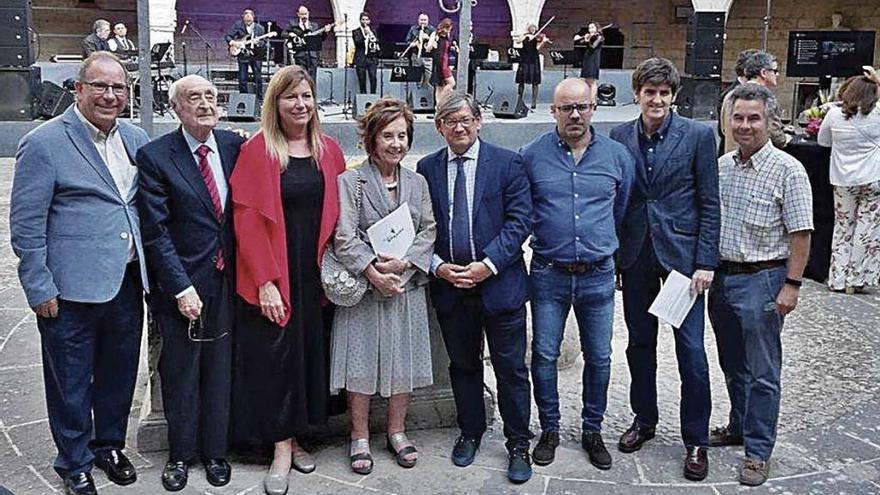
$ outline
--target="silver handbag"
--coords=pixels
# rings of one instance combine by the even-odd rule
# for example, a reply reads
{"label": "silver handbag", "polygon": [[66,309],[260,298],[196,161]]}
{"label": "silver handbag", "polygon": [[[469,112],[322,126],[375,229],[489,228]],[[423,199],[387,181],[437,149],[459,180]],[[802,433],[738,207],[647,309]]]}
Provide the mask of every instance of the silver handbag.
{"label": "silver handbag", "polygon": [[[368,287],[368,282],[364,274],[354,274],[347,270],[337,257],[332,244],[325,249],[322,259],[321,268],[321,280],[325,295],[331,302],[339,306],[350,307],[361,301]],[[359,170],[357,174],[356,183],[356,204],[359,220],[362,198],[362,189]]]}

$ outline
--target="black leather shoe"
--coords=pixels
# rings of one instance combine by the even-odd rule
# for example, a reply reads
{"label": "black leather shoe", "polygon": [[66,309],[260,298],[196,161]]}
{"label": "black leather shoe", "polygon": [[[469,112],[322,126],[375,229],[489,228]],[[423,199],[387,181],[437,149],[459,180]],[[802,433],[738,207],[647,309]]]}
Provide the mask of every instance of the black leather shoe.
{"label": "black leather shoe", "polygon": [[530,479],[532,475],[531,461],[529,458],[528,445],[514,448],[509,451],[509,462],[507,474],[509,481],[515,484],[520,484],[524,483]]}
{"label": "black leather shoe", "polygon": [[726,446],[740,446],[744,444],[742,434],[734,434],[727,425],[715,428],[710,433],[709,446],[713,447]]}
{"label": "black leather shoe", "polygon": [[173,461],[168,461],[165,466],[162,475],[162,486],[168,491],[177,491],[182,490],[186,486],[188,479],[188,466],[186,462],[181,461],[171,462]]}
{"label": "black leather shoe", "polygon": [[532,457],[535,464],[541,466],[545,466],[551,464],[555,458],[555,451],[559,444],[559,436],[557,431],[546,431],[541,434],[539,441],[533,450]]}
{"label": "black leather shoe", "polygon": [[216,487],[224,486],[229,483],[231,476],[231,466],[225,459],[219,458],[208,459],[204,460],[204,465],[206,473],[206,480],[212,485]]}
{"label": "black leather shoe", "polygon": [[705,479],[708,473],[709,467],[707,452],[707,447],[688,447],[686,456],[684,462],[684,477],[689,480],[694,481],[701,481]]}
{"label": "black leather shoe", "polygon": [[480,445],[480,439],[467,437],[463,436],[459,436],[454,446],[451,457],[454,464],[460,467],[465,467],[473,463],[477,451]]}
{"label": "black leather shoe", "polygon": [[64,480],[65,493],[69,495],[96,495],[97,491],[91,474],[84,472],[69,477]]}
{"label": "black leather shoe", "polygon": [[607,470],[611,468],[612,464],[612,459],[605,446],[600,432],[584,432],[582,435],[582,447],[588,454],[590,462],[596,467],[602,470]]}
{"label": "black leather shoe", "polygon": [[97,467],[104,471],[109,480],[118,485],[124,486],[134,483],[137,479],[136,470],[130,461],[124,454],[120,448],[97,452],[94,463]]}
{"label": "black leather shoe", "polygon": [[655,437],[655,428],[640,426],[636,420],[630,427],[620,438],[618,444],[618,450],[624,453],[632,453],[638,451],[645,442]]}

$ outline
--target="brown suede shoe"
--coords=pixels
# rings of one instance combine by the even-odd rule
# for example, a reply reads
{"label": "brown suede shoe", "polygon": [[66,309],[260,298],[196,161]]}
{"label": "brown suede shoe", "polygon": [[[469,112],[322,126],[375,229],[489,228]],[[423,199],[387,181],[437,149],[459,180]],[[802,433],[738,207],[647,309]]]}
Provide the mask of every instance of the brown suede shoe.
{"label": "brown suede shoe", "polygon": [[769,476],[769,460],[765,461],[745,458],[741,467],[739,477],[739,483],[748,486],[759,486],[766,482]]}
{"label": "brown suede shoe", "polygon": [[729,429],[727,425],[715,428],[710,433],[709,446],[713,447],[728,446],[739,446],[743,445],[743,439],[742,434],[733,434]]}

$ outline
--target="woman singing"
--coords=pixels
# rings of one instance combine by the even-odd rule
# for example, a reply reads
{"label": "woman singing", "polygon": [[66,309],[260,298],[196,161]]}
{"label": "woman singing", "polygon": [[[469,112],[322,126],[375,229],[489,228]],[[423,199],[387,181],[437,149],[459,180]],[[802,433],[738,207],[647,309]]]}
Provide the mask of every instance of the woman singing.
{"label": "woman singing", "polygon": [[430,83],[435,87],[434,95],[435,107],[444,96],[455,88],[455,79],[450,64],[450,50],[458,50],[451,38],[453,24],[452,20],[448,18],[444,18],[439,24],[437,29],[431,36],[426,45],[426,50],[431,53],[433,62],[432,67],[432,73]]}
{"label": "woman singing", "polygon": [[237,255],[237,292],[244,301],[237,316],[239,333],[235,359],[233,431],[239,442],[274,444],[274,458],[263,483],[266,494],[286,494],[290,467],[306,473],[316,469],[311,456],[297,444],[297,436],[310,426],[323,425],[327,419],[329,391],[329,370],[321,304],[322,292],[319,269],[324,248],[331,239],[338,217],[337,176],[346,168],[342,152],[336,141],[322,134],[316,110],[314,82],[302,67],[293,65],[279,70],[271,79],[262,108],[262,129],[243,146],[231,180]]}

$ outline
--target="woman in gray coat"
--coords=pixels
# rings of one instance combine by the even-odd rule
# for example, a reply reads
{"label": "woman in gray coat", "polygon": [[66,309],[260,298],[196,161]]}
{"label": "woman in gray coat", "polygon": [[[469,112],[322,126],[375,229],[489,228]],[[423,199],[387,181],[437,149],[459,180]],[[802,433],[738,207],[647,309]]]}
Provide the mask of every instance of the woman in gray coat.
{"label": "woman in gray coat", "polygon": [[[367,279],[369,288],[363,299],[355,306],[338,308],[335,315],[331,347],[331,393],[347,390],[352,425],[350,457],[353,472],[366,475],[372,471],[373,461],[369,446],[369,403],[373,394],[388,398],[387,447],[402,467],[414,467],[418,452],[403,432],[410,392],[433,383],[426,297],[426,289],[436,233],[435,223],[427,183],[423,177],[400,165],[413,140],[413,114],[403,101],[385,97],[372,105],[359,123],[361,136],[369,158],[355,170],[339,175],[340,212],[333,247],[341,263],[352,273],[362,273]],[[415,240],[404,257],[399,259],[376,254],[363,233],[373,224],[404,204],[408,203],[415,232]],[[362,195],[358,207],[358,190]]]}

